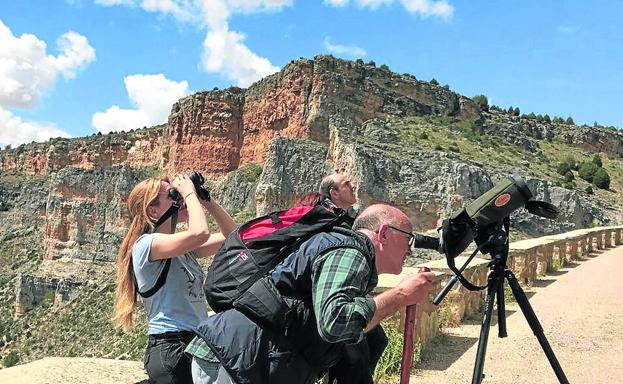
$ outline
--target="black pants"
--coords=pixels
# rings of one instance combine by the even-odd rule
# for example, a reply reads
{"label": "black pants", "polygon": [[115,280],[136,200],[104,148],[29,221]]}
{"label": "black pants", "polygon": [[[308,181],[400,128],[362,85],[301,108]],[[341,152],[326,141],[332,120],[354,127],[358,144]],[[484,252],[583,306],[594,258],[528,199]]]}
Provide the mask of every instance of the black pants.
{"label": "black pants", "polygon": [[194,332],[184,331],[153,335],[149,335],[147,347],[144,358],[144,365],[148,375],[150,384],[192,384],[191,366],[192,360],[190,356],[184,353],[186,347],[195,336]]}
{"label": "black pants", "polygon": [[382,327],[379,325],[367,333],[364,339],[359,343],[345,346],[342,357],[338,363],[329,369],[329,383],[346,384],[373,384],[373,376],[375,368],[382,354],[388,343],[387,337]]}

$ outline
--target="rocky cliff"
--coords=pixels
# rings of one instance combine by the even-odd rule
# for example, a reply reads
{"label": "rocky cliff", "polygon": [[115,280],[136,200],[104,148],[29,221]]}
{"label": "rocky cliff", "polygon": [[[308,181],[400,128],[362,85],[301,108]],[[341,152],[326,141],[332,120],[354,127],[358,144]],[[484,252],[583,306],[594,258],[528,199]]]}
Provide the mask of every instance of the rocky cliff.
{"label": "rocky cliff", "polygon": [[89,137],[73,139],[58,138],[42,143],[33,143],[20,146],[14,149],[6,149],[0,152],[0,171],[5,172],[14,171],[28,175],[45,175],[69,167],[88,169],[102,169],[124,164],[134,167],[142,167],[161,164],[162,158],[166,152],[168,142],[163,135],[166,131],[164,126],[157,126],[147,129],[141,129],[130,132],[113,133],[108,135],[93,135]]}

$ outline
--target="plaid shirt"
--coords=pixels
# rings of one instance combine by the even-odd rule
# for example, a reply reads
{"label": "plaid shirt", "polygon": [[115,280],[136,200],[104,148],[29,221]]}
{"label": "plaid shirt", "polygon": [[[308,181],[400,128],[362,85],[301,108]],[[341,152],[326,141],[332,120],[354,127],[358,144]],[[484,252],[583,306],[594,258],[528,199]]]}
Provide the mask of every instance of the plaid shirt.
{"label": "plaid shirt", "polygon": [[[371,269],[364,255],[352,248],[335,249],[318,257],[314,262],[312,269],[312,295],[314,310],[318,322],[317,328],[322,338],[331,343],[343,342],[354,343],[362,339],[366,327],[377,309],[374,300],[368,296],[379,280],[375,268]],[[203,359],[214,361],[214,355],[202,339],[197,337],[186,347],[186,352]]]}

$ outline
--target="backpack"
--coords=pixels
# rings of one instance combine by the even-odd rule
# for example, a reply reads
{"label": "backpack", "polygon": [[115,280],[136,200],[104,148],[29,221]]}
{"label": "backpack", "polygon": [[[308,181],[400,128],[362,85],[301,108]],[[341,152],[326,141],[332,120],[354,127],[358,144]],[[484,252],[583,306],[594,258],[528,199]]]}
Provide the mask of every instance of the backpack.
{"label": "backpack", "polygon": [[230,233],[216,254],[207,272],[203,287],[207,301],[212,310],[219,312],[235,308],[260,325],[283,331],[288,323],[288,308],[268,273],[313,235],[338,228],[349,231],[352,218],[342,209],[335,207],[330,201],[326,200],[314,206],[299,206],[269,214],[249,221]]}

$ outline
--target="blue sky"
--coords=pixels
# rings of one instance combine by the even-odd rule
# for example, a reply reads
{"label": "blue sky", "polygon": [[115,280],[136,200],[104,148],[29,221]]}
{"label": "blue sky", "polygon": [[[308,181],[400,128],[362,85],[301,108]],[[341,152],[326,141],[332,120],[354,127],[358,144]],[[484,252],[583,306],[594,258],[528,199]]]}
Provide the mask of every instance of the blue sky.
{"label": "blue sky", "polygon": [[623,126],[623,111],[620,94],[623,87],[623,27],[619,19],[623,9],[623,1],[520,1],[508,2],[449,0],[123,0],[3,1],[0,10],[0,145],[44,140],[58,136],[75,137],[165,123],[172,103],[180,97],[202,89],[222,88],[232,85],[246,86],[286,65],[291,60],[323,53],[349,59],[361,58],[388,65],[394,72],[409,73],[424,81],[433,78],[466,96],[485,94],[491,103],[504,107],[517,106],[523,111],[574,118],[577,123]]}

